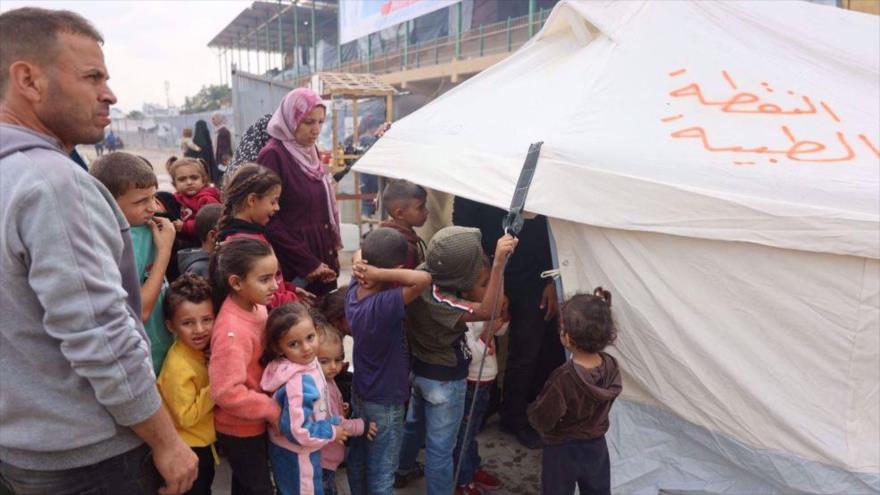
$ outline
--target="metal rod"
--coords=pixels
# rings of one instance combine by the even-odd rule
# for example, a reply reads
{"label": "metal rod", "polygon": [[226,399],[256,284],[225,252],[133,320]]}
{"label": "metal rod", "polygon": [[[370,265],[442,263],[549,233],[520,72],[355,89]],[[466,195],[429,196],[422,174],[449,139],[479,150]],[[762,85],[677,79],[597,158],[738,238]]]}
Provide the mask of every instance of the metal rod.
{"label": "metal rod", "polygon": [[353,132],[352,145],[357,146],[359,139],[359,120],[358,100],[356,97],[352,100],[353,122]]}
{"label": "metal rod", "polygon": [[342,160],[341,156],[343,152],[339,145],[338,132],[338,122],[339,106],[337,100],[331,98],[331,108],[333,112],[332,117],[332,147],[333,167],[344,166],[344,160]]}
{"label": "metal rod", "polygon": [[409,33],[409,29],[410,21],[407,21],[404,25],[404,43],[403,48],[402,67],[406,68],[408,64],[408,55]]}
{"label": "metal rod", "polygon": [[318,70],[317,55],[316,32],[316,19],[315,0],[312,0],[311,5],[311,30],[312,52],[313,52],[311,61],[312,73],[316,73]]}
{"label": "metal rod", "polygon": [[[280,11],[278,11],[278,42],[280,61],[279,65],[282,75],[282,80],[284,80],[284,76],[285,72],[284,67],[284,56],[283,33],[283,29],[282,16]],[[281,0],[278,0],[279,7],[280,9]]]}
{"label": "metal rod", "polygon": [[535,11],[535,5],[536,0],[529,0],[528,5],[528,37],[531,38],[534,33],[534,26],[533,19]]}
{"label": "metal rod", "polygon": [[226,63],[226,51],[228,51],[224,48],[220,50],[221,68],[221,87],[227,83],[223,80],[229,76],[227,76],[228,72],[226,69],[227,64]]}
{"label": "metal rod", "polygon": [[[359,235],[364,234],[361,232],[362,226],[362,215],[360,195],[361,194],[360,181],[360,174],[355,171],[353,177],[355,197],[357,198],[355,201],[355,212]],[[358,101],[357,96],[352,100],[353,122],[352,146],[357,147],[359,142]]]}
{"label": "metal rod", "polygon": [[462,2],[458,2],[456,10],[457,12],[456,16],[457,28],[456,36],[455,41],[455,59],[457,60],[461,58],[461,43],[463,22],[462,17]]}
{"label": "metal rod", "polygon": [[339,68],[339,72],[341,72],[342,60],[341,39],[340,34],[337,27],[337,46],[336,44],[337,52],[337,68]]}
{"label": "metal rod", "polygon": [[269,21],[268,17],[265,26],[266,53],[266,67],[267,71],[271,70],[272,66],[270,44]]}
{"label": "metal rod", "polygon": [[293,55],[293,60],[294,72],[296,78],[299,74],[299,42],[300,42],[298,34],[298,0],[294,0],[294,32]]}

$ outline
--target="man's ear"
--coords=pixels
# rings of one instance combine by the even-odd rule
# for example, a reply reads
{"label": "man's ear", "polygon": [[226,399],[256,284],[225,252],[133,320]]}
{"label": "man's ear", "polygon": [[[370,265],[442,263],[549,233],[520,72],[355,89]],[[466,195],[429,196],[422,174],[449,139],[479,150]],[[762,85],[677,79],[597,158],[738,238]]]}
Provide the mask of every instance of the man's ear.
{"label": "man's ear", "polygon": [[44,69],[28,61],[17,61],[9,66],[9,78],[7,91],[14,91],[21,95],[27,100],[32,103],[38,103],[43,100],[43,96],[48,87],[48,79]]}

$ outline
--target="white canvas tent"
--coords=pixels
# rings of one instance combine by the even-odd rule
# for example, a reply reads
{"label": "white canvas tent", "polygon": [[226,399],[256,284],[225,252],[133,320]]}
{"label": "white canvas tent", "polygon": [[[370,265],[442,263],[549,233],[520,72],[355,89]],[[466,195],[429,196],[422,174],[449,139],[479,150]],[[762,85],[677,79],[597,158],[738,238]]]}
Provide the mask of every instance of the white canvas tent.
{"label": "white canvas tent", "polygon": [[880,491],[880,84],[880,21],[874,16],[801,2],[627,2],[567,1],[556,6],[543,30],[521,50],[399,122],[357,163],[356,170],[411,180],[431,188],[507,208],[530,142],[545,141],[525,210],[548,216],[566,295],[601,285],[613,291],[620,337],[614,349],[625,371],[624,394],[614,407],[610,437],[614,491],[625,493],[663,489],[737,493],[780,492],[864,493]]}

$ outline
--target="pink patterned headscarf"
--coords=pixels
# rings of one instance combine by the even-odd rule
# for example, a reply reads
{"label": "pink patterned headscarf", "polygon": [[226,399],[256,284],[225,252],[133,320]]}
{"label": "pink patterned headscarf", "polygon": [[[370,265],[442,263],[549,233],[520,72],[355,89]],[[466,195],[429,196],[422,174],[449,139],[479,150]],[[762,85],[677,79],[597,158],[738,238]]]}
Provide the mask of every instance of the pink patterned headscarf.
{"label": "pink patterned headscarf", "polygon": [[307,177],[324,184],[327,199],[328,211],[336,238],[338,248],[342,246],[339,223],[339,214],[331,177],[319,158],[316,145],[302,146],[297,143],[293,135],[308,113],[318,106],[326,107],[319,95],[308,88],[298,88],[291,91],[285,96],[268,123],[267,132],[270,137],[277,139],[281,142]]}

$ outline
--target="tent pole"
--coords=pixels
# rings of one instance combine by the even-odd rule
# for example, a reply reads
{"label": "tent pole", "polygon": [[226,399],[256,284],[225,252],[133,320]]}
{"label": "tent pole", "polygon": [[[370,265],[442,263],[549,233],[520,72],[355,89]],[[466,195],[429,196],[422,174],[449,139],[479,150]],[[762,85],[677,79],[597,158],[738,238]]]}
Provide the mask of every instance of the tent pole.
{"label": "tent pole", "polygon": [[294,26],[293,58],[294,72],[294,78],[298,78],[299,74],[299,53],[298,18],[298,1],[294,0],[293,8]]}

